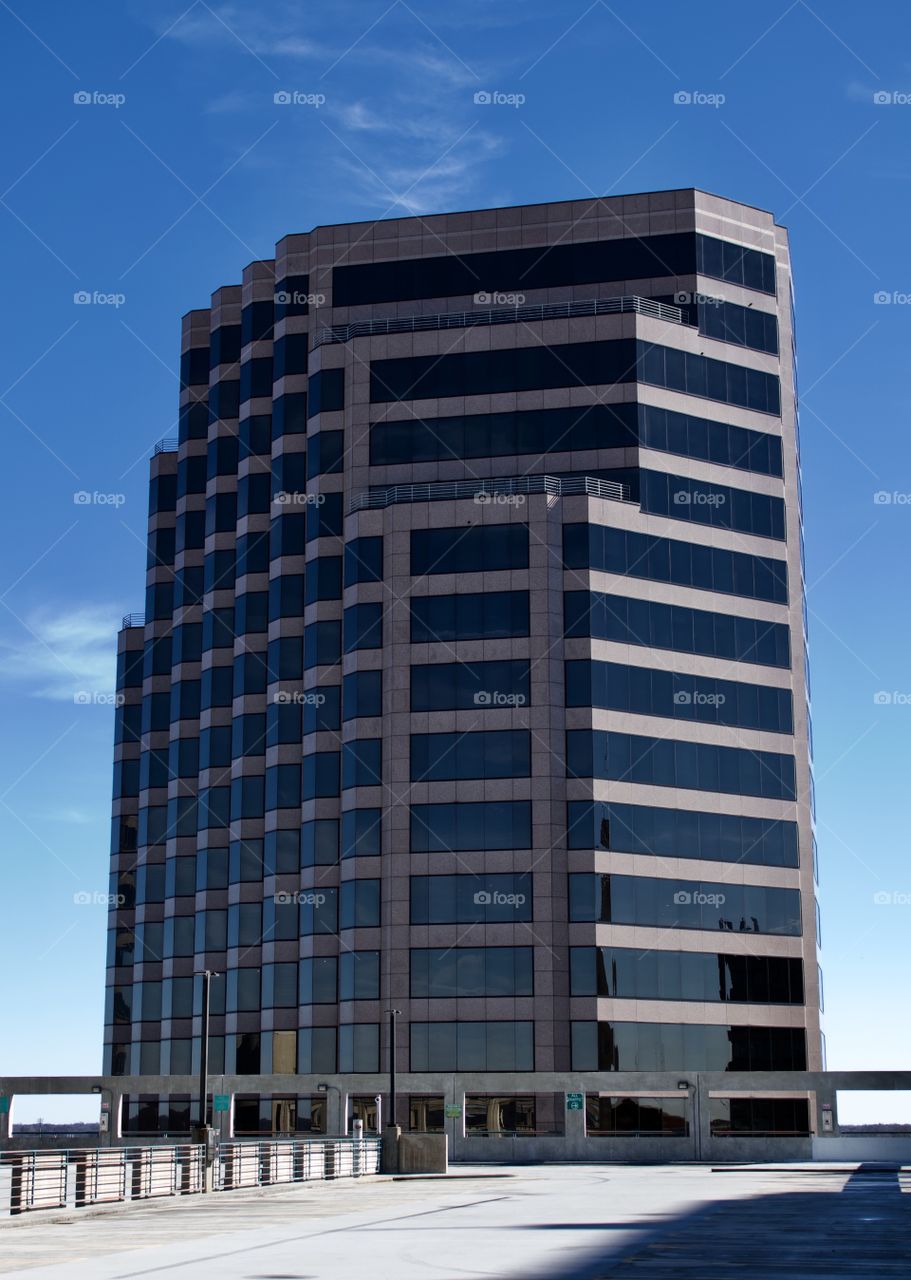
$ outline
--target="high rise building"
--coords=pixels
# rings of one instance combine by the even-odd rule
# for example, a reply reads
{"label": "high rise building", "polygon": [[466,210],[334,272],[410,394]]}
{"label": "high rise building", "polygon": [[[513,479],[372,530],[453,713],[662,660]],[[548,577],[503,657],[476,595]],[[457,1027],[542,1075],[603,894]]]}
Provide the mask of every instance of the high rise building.
{"label": "high rise building", "polygon": [[[410,1082],[397,1119],[418,1126],[439,1123],[441,1072],[495,1075],[498,1102],[472,1100],[465,1119],[480,1128],[547,1126],[548,1101],[528,1095],[527,1073],[819,1069],[822,1064],[791,275],[787,235],[769,213],[692,189],[325,227],[291,237],[183,321],[179,438],[159,445],[151,463],[146,611],[120,632],[105,1071],[184,1077],[199,1066],[201,969],[212,969],[211,1071],[300,1076],[297,1090],[237,1097],[237,1131],[321,1127],[329,1087],[367,1117],[387,1063],[387,1009],[398,1009],[398,1059]],[[130,1098],[126,1128],[177,1127],[190,1116],[188,1094]]]}

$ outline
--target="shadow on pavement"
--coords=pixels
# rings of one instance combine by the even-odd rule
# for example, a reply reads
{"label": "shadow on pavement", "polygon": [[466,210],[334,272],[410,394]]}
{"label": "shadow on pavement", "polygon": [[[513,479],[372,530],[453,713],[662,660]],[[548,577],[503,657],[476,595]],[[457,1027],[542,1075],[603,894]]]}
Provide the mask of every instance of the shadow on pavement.
{"label": "shadow on pavement", "polygon": [[[548,1265],[547,1280],[797,1280],[835,1278],[862,1280],[911,1276],[911,1194],[903,1194],[897,1165],[863,1164],[842,1185],[837,1177],[814,1172],[780,1171],[773,1175],[792,1184],[795,1178],[806,1177],[807,1190],[789,1190],[747,1197],[714,1200],[688,1213],[670,1217],[658,1228],[650,1219],[637,1223],[548,1223],[532,1229],[546,1231],[604,1230],[605,1245],[572,1252],[563,1268]],[[611,1231],[636,1233],[633,1242],[609,1242]],[[719,1172],[718,1178],[737,1177],[736,1173]],[[532,1280],[527,1271],[520,1280]],[[567,1237],[568,1255],[573,1248]]]}

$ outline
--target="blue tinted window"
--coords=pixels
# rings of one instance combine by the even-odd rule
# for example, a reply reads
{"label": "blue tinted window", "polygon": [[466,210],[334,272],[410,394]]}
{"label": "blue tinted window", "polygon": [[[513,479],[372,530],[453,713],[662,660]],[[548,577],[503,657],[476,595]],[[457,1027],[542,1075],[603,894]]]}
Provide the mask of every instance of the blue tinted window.
{"label": "blue tinted window", "polygon": [[411,643],[422,643],[468,639],[490,639],[529,635],[529,598],[527,590],[497,593],[472,593],[411,598]]}
{"label": "blue tinted window", "polygon": [[411,734],[411,780],[416,781],[525,777],[530,775],[531,761],[530,733],[526,730],[503,730],[449,733]]}
{"label": "blue tinted window", "polygon": [[528,567],[529,527],[525,524],[473,525],[465,528],[424,529],[411,531],[411,573],[414,577],[444,573],[490,571],[501,569],[522,569]]}
{"label": "blue tinted window", "polygon": [[572,730],[567,732],[567,776],[627,781],[636,783],[792,800],[796,798],[794,756],[766,751],[752,751],[701,743],[685,742],[597,730]]}
{"label": "blue tinted window", "polygon": [[526,849],[531,847],[531,801],[499,801],[490,802],[415,804],[410,807],[410,847],[412,852],[452,852],[497,849]]}

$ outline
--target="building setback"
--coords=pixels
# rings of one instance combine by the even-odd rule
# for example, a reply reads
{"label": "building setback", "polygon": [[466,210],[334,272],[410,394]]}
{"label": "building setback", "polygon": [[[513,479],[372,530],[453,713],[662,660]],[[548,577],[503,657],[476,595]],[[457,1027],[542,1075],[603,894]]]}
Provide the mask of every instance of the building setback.
{"label": "building setback", "polygon": [[[211,1073],[300,1075],[296,1094],[237,1096],[236,1132],[325,1128],[327,1091],[377,1076],[347,1109],[371,1121],[389,1050],[386,1009],[398,1009],[398,1063],[410,1080],[396,1119],[404,1126],[441,1128],[440,1073],[495,1073],[497,1091],[465,1101],[468,1129],[546,1132],[562,1120],[562,1100],[515,1085],[521,1073],[604,1072],[603,1088],[586,1101],[589,1131],[676,1131],[681,1115],[675,1098],[654,1109],[610,1100],[610,1072],[819,1070],[822,1064],[791,277],[787,235],[770,214],[695,189],[324,227],[288,238],[183,322],[179,439],[160,444],[151,463],[146,615],[127,618],[120,637],[105,1072],[184,1077],[199,1068],[202,969],[211,969]],[[124,1130],[181,1129],[191,1118],[187,1093],[129,1098]],[[766,1110],[763,1131],[806,1129],[806,1117]]]}

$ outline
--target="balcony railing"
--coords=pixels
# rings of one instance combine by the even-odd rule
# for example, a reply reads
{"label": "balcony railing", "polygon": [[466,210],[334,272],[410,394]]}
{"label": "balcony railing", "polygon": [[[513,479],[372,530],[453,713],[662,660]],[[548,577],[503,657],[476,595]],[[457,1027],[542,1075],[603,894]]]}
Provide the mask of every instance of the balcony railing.
{"label": "balcony railing", "polygon": [[543,493],[559,497],[581,494],[585,494],[615,501],[630,501],[629,485],[588,476],[557,477],[546,475],[527,476],[403,485],[369,490],[353,496],[349,506],[349,512],[386,507],[398,503],[410,503],[462,499],[471,499],[480,505],[495,505],[498,500],[505,501],[512,495],[525,495]]}
{"label": "balcony railing", "polygon": [[160,439],[154,446],[154,455],[165,453],[177,452],[179,445],[179,436],[168,436]]}
{"label": "balcony railing", "polygon": [[121,629],[125,629],[137,627],[143,627],[145,624],[145,613],[128,613],[122,617]]}
{"label": "balcony railing", "polygon": [[313,347],[329,344],[346,342],[355,337],[521,323],[632,312],[678,324],[687,323],[681,308],[634,295],[625,295],[606,299],[593,299],[560,303],[505,307],[489,307],[480,303],[474,311],[393,317],[360,322],[316,330],[312,342]]}

